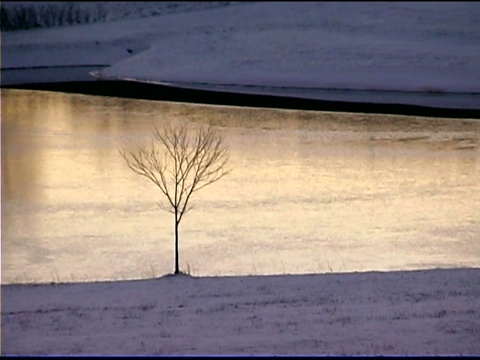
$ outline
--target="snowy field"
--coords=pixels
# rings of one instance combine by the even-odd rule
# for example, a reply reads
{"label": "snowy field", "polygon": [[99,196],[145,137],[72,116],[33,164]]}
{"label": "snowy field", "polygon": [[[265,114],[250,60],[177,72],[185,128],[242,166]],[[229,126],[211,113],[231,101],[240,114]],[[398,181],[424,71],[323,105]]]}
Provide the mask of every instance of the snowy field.
{"label": "snowy field", "polygon": [[[234,91],[281,94],[299,89],[309,97],[323,97],[340,100],[358,95],[361,101],[387,101],[443,107],[480,108],[480,2],[278,2],[199,3],[135,2],[90,4],[79,2],[57,3],[30,3],[34,15],[25,10],[21,2],[2,2],[2,85],[93,79],[124,79],[175,84],[187,87],[228,88]],[[69,284],[2,285],[2,333],[1,354],[28,355],[240,354],[401,355],[480,355],[480,269],[461,269],[339,274],[198,278],[179,276],[148,280]]]}
{"label": "snowy field", "polygon": [[[98,78],[125,79],[173,84],[184,87],[217,89],[238,92],[266,93],[334,100],[404,103],[439,107],[479,109],[480,105],[480,3],[472,2],[235,2],[176,3],[162,2],[87,3],[68,2],[63,11],[59,10],[61,3],[30,3],[32,15],[22,22],[28,12],[15,2],[4,2],[2,15],[8,28],[37,27],[25,30],[2,32],[2,84],[87,79],[92,71]],[[78,67],[84,67],[83,72],[78,73]]]}
{"label": "snowy field", "polygon": [[2,353],[20,355],[150,355],[154,354],[241,355],[480,355],[480,269],[432,270],[404,272],[308,275],[194,278],[181,276],[135,281],[53,285],[11,285],[2,287]]}

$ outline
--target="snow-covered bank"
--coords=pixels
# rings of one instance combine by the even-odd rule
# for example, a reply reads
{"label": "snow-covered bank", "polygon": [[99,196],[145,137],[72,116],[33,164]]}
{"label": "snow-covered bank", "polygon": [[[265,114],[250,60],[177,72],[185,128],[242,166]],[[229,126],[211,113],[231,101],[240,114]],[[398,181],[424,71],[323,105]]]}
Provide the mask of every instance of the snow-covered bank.
{"label": "snow-covered bank", "polygon": [[195,278],[184,276],[169,276],[151,280],[51,285],[2,285],[2,354],[43,355],[85,354],[90,355],[205,354],[247,354],[400,355],[480,355],[480,268],[394,272],[376,272],[341,274]]}
{"label": "snow-covered bank", "polygon": [[[196,88],[200,84],[228,87],[229,91],[265,92],[265,88],[293,96],[313,97],[328,100],[347,100],[383,102],[454,108],[479,108],[480,100],[480,28],[476,25],[480,20],[480,5],[474,2],[395,2],[391,3],[363,2],[261,2],[219,3],[206,9],[195,9],[192,3],[185,3],[183,9],[168,13],[135,3],[115,4],[126,9],[111,9],[104,22],[2,33],[2,68],[22,67],[106,64],[99,75],[113,78],[188,84]],[[12,84],[11,70],[2,73],[2,84]],[[16,81],[29,82],[32,73],[25,72],[25,79]]]}

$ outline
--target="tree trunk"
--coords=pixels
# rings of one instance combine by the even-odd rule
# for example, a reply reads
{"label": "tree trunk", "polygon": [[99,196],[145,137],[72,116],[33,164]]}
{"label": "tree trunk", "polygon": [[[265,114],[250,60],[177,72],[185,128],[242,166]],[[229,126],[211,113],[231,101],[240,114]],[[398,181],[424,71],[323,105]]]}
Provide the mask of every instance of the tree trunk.
{"label": "tree trunk", "polygon": [[178,229],[179,225],[178,218],[178,214],[176,210],[175,213],[175,269],[174,274],[178,274],[180,273],[179,268],[179,257],[178,238]]}

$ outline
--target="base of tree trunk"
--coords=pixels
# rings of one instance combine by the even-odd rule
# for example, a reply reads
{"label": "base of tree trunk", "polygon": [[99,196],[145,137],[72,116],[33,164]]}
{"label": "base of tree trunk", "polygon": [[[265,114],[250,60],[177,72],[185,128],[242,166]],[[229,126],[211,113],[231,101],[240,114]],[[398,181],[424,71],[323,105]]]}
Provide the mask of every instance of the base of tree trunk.
{"label": "base of tree trunk", "polygon": [[171,273],[164,276],[162,277],[193,277],[193,276],[187,273],[181,271],[177,273]]}

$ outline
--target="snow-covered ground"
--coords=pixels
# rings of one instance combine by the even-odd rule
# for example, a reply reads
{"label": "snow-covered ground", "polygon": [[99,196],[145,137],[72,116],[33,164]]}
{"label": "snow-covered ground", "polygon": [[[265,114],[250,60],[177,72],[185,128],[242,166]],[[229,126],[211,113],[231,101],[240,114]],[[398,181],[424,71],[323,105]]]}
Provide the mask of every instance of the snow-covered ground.
{"label": "snow-covered ground", "polygon": [[36,355],[147,355],[151,354],[242,355],[258,354],[269,355],[289,354],[300,355],[480,355],[480,269],[404,271],[402,272],[234,277],[194,278],[183,276],[169,276],[158,279],[118,282],[50,285],[2,285],[2,353]]}
{"label": "snow-covered ground", "polygon": [[[334,100],[405,103],[441,107],[480,108],[480,2],[243,2],[181,3],[139,3],[135,2],[90,4],[74,2],[69,11],[80,15],[56,15],[57,19],[37,23],[42,26],[71,23],[73,25],[2,32],[2,84],[28,82],[72,80],[72,67],[84,66],[83,79],[93,70],[99,78],[117,78],[168,83],[189,87],[202,87],[243,92],[269,93]],[[10,18],[15,18],[15,3],[2,3]],[[47,14],[40,1],[36,6],[37,13]]]}
{"label": "snow-covered ground", "polygon": [[[57,16],[48,21],[35,23],[42,28],[2,32],[2,85],[86,79],[93,70],[98,78],[116,78],[177,84],[188,87],[229,88],[234,91],[289,93],[298,96],[343,99],[356,96],[361,101],[387,101],[431,105],[430,98],[434,98],[436,106],[480,108],[480,2],[283,2],[207,3],[201,8],[193,3],[178,3],[175,11],[161,5],[170,3],[100,3],[100,8],[80,2],[70,7],[82,16]],[[405,354],[418,355],[435,354],[480,355],[480,269],[451,269],[401,272],[248,277],[196,278],[180,276],[149,280],[53,285],[2,285],[2,354],[226,354]],[[19,2],[1,2],[2,9],[19,6]],[[16,23],[17,17],[9,15],[11,27],[29,27]],[[39,12],[43,3],[33,4]]]}

